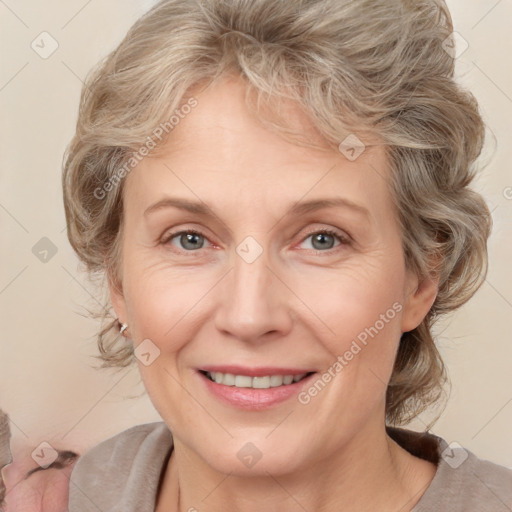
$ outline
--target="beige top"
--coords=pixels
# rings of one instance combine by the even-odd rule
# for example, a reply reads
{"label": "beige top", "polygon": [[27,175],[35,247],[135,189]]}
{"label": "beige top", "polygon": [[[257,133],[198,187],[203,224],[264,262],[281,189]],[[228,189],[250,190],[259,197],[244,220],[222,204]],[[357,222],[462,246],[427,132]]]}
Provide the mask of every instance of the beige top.
{"label": "beige top", "polygon": [[[77,462],[71,475],[69,493],[69,512],[154,512],[159,484],[165,470],[173,445],[171,433],[163,421],[133,427],[97,445],[83,455]],[[512,512],[512,470],[479,458],[465,449],[448,445],[444,439],[429,433],[418,433],[404,429],[387,427],[388,434],[401,446],[414,455],[436,463],[438,467],[434,478],[412,512]]]}

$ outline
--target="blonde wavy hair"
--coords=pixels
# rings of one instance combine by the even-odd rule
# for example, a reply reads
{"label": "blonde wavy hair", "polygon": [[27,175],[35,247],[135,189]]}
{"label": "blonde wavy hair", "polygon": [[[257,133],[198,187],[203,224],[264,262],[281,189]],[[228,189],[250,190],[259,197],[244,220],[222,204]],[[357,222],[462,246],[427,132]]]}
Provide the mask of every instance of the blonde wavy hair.
{"label": "blonde wavy hair", "polygon": [[[474,97],[454,82],[454,60],[444,48],[453,30],[450,13],[442,0],[161,0],[132,26],[121,43],[89,73],[82,90],[76,132],[64,155],[62,180],[68,239],[91,278],[100,277],[105,295],[101,310],[90,313],[103,320],[97,338],[102,366],[127,367],[133,360],[133,347],[121,338],[106,291],[107,279],[121,289],[120,274],[124,174],[119,171],[172,115],[184,102],[191,87],[210,84],[231,72],[243,77],[247,84],[247,104],[269,128],[300,145],[313,144],[279,115],[279,101],[291,100],[307,114],[330,148],[336,149],[348,134],[355,133],[363,141],[384,144],[391,172],[390,189],[396,203],[407,267],[421,276],[439,276],[439,291],[435,303],[419,327],[402,335],[393,372],[387,391],[386,418],[389,425],[403,425],[432,405],[439,402],[448,378],[431,331],[436,318],[463,305],[481,285],[487,271],[487,242],[491,228],[491,216],[482,196],[469,188],[476,171],[474,165],[484,143],[484,126]],[[168,136],[173,135],[170,130],[152,152],[156,155]]]}

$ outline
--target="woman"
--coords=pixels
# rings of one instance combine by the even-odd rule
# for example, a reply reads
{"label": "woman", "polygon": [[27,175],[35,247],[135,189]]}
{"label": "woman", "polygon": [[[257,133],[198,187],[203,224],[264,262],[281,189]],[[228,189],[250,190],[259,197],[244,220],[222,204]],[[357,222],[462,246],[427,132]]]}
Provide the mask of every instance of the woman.
{"label": "woman", "polygon": [[419,434],[399,427],[439,400],[447,376],[430,331],[436,318],[463,305],[479,287],[485,273],[491,218],[482,196],[469,189],[485,131],[475,100],[453,81],[454,59],[445,49],[453,30],[447,7],[438,0],[322,0],[277,2],[273,0],[163,0],[136,23],[119,46],[89,77],[82,94],[77,131],[65,158],[63,184],[69,241],[90,272],[104,275],[115,317],[107,316],[97,339],[105,366],[125,366],[136,360],[149,396],[164,421],[134,427],[98,445],[78,460],[71,476],[69,511],[168,511],[273,510],[345,511],[510,510],[512,472],[428,433]]}

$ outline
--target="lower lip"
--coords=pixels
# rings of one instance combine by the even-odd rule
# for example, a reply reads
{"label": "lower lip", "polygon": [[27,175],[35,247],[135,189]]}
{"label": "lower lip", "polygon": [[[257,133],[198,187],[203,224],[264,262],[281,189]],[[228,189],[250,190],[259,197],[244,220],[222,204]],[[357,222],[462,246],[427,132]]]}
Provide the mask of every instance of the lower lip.
{"label": "lower lip", "polygon": [[205,383],[207,388],[212,394],[225,403],[239,408],[251,410],[259,410],[266,409],[283,402],[297,395],[300,391],[310,380],[316,373],[309,375],[298,382],[286,385],[265,389],[245,388],[241,388],[234,386],[228,386],[216,383],[202,373],[198,372],[199,376]]}

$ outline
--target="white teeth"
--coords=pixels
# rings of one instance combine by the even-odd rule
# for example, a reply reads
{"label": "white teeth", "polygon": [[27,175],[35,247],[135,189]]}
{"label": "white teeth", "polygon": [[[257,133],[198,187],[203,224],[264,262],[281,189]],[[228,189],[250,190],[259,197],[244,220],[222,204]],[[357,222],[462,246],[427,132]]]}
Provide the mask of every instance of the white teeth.
{"label": "white teeth", "polygon": [[[252,387],[252,378],[248,376],[239,375],[235,376],[235,384],[234,382],[235,387],[243,387],[245,388]],[[218,374],[217,372],[216,379]]]}
{"label": "white teeth", "polygon": [[224,385],[233,386],[235,385],[235,376],[232,374],[222,374],[218,372],[216,373],[220,375],[223,376],[222,382]]}
{"label": "white teeth", "polygon": [[283,376],[279,375],[274,375],[270,377],[270,387],[277,387],[282,385],[283,383]]}
{"label": "white teeth", "polygon": [[283,379],[283,384],[288,385],[292,383],[293,381],[293,375],[285,375]]}
{"label": "white teeth", "polygon": [[252,380],[252,386],[253,388],[264,389],[268,389],[270,386],[270,378],[269,376],[266,376],[262,377],[254,377]]}
{"label": "white teeth", "polygon": [[273,387],[278,387],[284,385],[288,385],[299,381],[304,378],[307,374],[289,375],[278,375],[255,377],[218,372],[207,372],[207,376],[216,383],[234,387],[244,388],[267,389]]}

